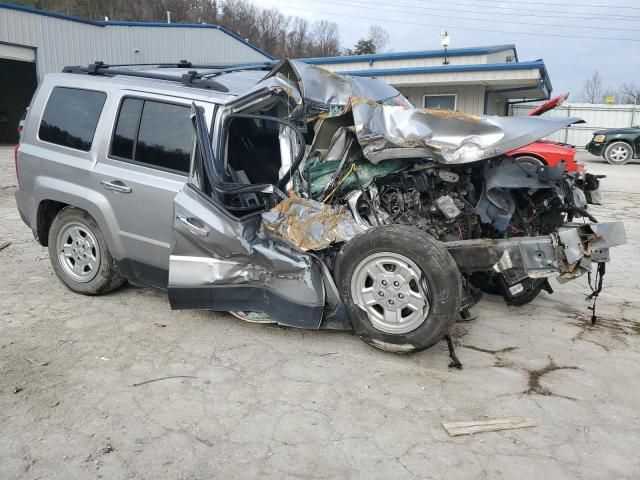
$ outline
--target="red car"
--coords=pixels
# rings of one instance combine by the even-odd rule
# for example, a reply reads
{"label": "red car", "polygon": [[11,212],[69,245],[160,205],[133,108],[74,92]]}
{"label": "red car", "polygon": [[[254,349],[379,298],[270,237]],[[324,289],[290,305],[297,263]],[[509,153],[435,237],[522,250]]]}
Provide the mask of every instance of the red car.
{"label": "red car", "polygon": [[[576,150],[574,146],[552,141],[541,140],[507,153],[506,156],[513,158],[519,158],[534,161],[543,162],[550,166],[554,166],[563,161],[567,163],[566,171],[584,173],[585,169],[584,165],[575,160]],[[538,116],[559,106],[568,98],[569,94],[565,93],[555,97],[529,112],[528,116]]]}

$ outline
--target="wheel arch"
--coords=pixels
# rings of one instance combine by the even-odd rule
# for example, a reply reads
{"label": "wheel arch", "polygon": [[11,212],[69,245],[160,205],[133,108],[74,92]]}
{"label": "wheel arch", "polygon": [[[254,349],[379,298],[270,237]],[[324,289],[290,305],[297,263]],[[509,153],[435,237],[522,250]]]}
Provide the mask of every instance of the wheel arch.
{"label": "wheel arch", "polygon": [[546,165],[548,164],[547,160],[541,155],[537,153],[529,152],[519,152],[511,157],[511,158],[516,159],[524,157],[531,157],[541,161]]}
{"label": "wheel arch", "polygon": [[35,183],[32,195],[35,201],[36,220],[35,231],[39,243],[46,247],[48,243],[48,235],[53,219],[65,207],[73,207],[83,210],[95,220],[99,227],[112,255],[116,260],[124,257],[124,250],[121,242],[118,237],[119,227],[116,217],[107,198],[101,193],[61,179],[46,177],[39,177]]}
{"label": "wheel arch", "polygon": [[37,206],[36,223],[37,241],[43,246],[48,246],[48,237],[51,225],[56,216],[61,210],[69,205],[65,203],[49,199],[41,200]]}

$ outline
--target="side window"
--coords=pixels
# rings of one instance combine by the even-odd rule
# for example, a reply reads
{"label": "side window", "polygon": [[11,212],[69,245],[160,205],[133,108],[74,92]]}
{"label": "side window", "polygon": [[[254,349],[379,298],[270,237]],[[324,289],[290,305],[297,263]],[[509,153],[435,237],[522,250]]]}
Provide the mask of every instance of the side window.
{"label": "side window", "polygon": [[134,149],[137,133],[140,115],[142,111],[143,100],[132,98],[125,98],[122,104],[119,112],[114,135],[111,147],[111,155],[128,160],[134,160]]}
{"label": "side window", "polygon": [[189,107],[154,101],[131,98],[125,98],[121,106],[110,150],[112,156],[148,166],[185,174],[189,172],[191,152],[193,147],[194,137],[193,129],[190,118],[191,111]]}
{"label": "side window", "polygon": [[98,121],[107,96],[104,92],[62,87],[55,87],[52,91],[44,111],[39,130],[39,136],[40,140],[84,151],[90,150]]}

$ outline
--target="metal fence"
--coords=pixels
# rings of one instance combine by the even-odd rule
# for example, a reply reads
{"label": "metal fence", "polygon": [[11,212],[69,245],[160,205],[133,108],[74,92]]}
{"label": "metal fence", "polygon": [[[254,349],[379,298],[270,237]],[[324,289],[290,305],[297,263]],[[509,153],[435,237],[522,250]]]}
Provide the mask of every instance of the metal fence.
{"label": "metal fence", "polygon": [[[547,116],[566,117],[573,116],[581,118],[587,123],[573,125],[551,135],[547,139],[575,145],[579,149],[584,149],[586,145],[592,139],[593,131],[610,128],[626,128],[640,124],[640,105],[619,105],[571,103],[567,103],[543,115]],[[511,104],[510,115],[517,116],[523,116],[540,103]]]}

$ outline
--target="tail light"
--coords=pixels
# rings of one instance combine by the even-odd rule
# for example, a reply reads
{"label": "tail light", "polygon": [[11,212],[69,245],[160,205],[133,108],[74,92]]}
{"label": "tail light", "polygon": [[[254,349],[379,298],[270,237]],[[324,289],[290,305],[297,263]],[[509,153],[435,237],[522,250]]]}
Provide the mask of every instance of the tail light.
{"label": "tail light", "polygon": [[18,159],[18,150],[20,145],[18,144],[17,143],[14,149],[14,162],[17,180],[19,181]]}

